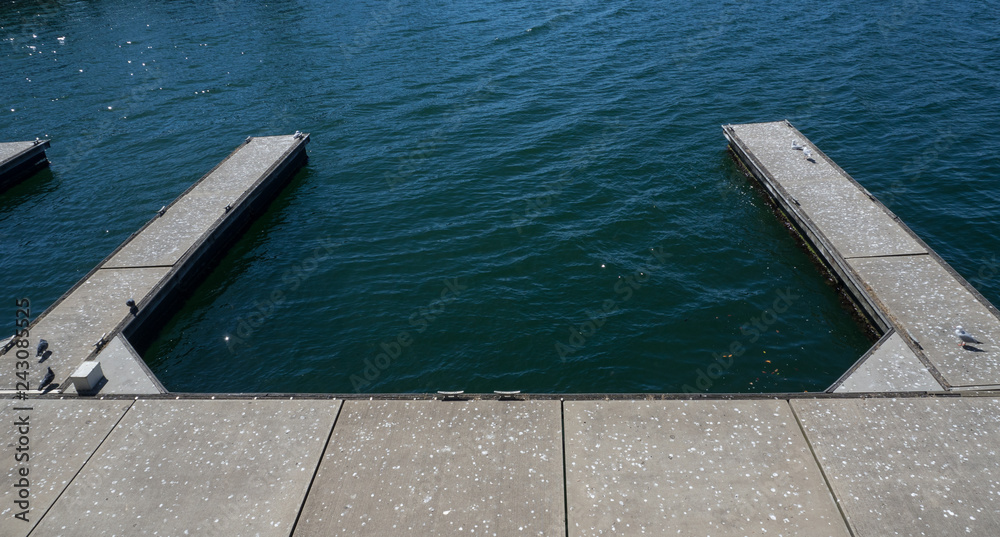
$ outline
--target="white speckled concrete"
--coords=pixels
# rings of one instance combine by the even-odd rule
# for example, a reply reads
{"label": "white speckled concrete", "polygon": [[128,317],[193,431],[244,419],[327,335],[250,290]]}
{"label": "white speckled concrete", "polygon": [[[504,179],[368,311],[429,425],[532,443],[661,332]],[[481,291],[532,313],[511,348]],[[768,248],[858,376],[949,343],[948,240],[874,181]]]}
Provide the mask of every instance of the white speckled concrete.
{"label": "white speckled concrete", "polygon": [[156,535],[289,536],[339,409],[340,401],[272,400],[268,401],[210,400],[139,400],[135,404],[39,524],[36,534],[47,536],[131,536]]}
{"label": "white speckled concrete", "polygon": [[[130,298],[141,304],[161,285],[175,276],[178,261],[212,230],[229,205],[236,207],[244,195],[257,189],[273,169],[296,154],[308,139],[287,135],[255,138],[241,146],[176,201],[165,213],[124,244],[119,251],[103,264],[50,311],[44,314],[31,329],[32,349],[41,337],[49,342],[52,353],[44,365],[52,368],[56,375],[57,391],[65,390],[67,377],[97,348],[93,345],[106,333],[109,341],[116,336],[115,330],[131,316],[125,302]],[[122,342],[105,345],[97,357],[108,381],[101,389],[101,393],[151,394],[164,391]],[[15,380],[10,370],[0,370],[0,390],[13,388]]]}
{"label": "white speckled concrete", "polygon": [[344,407],[298,524],[295,536],[379,535],[386,536],[437,535],[560,535],[565,532],[560,407],[559,401],[510,402],[488,401],[456,402],[426,401],[347,401]]}
{"label": "white speckled concrete", "polygon": [[299,142],[292,136],[257,137],[228,158],[167,210],[163,216],[157,218],[138,236],[134,238],[105,264],[106,268],[120,267],[167,266],[175,264],[216,221],[225,214],[225,206],[235,205],[237,200],[267,174],[268,170]]}
{"label": "white speckled concrete", "polygon": [[566,401],[564,412],[566,447],[566,485],[570,536],[622,535],[801,536],[845,536],[849,533],[786,401]]}
{"label": "white speckled concrete", "polygon": [[32,141],[25,141],[21,142],[8,142],[0,143],[0,166],[22,153],[35,147],[37,145]]}
{"label": "white speckled concrete", "polygon": [[[134,401],[66,400],[39,400],[15,401],[6,395],[0,405],[3,456],[0,465],[3,477],[0,493],[0,535],[11,537],[27,535],[109,433]],[[13,473],[25,465],[28,469],[30,498],[29,523],[14,518],[14,514],[21,511],[13,504],[17,489],[12,486],[20,477]],[[30,424],[28,432],[29,450],[20,452],[30,455],[27,461],[15,461],[15,448],[20,436],[14,424],[20,418],[27,418]],[[16,411],[13,407],[32,407],[30,411]]]}
{"label": "white speckled concrete", "polygon": [[906,399],[794,400],[792,404],[857,537],[881,537],[893,535],[924,536],[1000,536],[1000,461],[996,455],[1000,440],[1000,400],[984,398],[914,398]]}
{"label": "white speckled concrete", "polygon": [[[959,386],[991,385],[1000,383],[1000,322],[989,309],[964,287],[931,256],[903,256],[897,257],[854,259],[848,260],[851,267],[863,278],[898,324],[909,332],[920,344],[926,357],[937,369],[949,384]],[[955,325],[961,325],[985,344],[963,348],[954,334]]]}
{"label": "white speckled concrete", "polygon": [[907,345],[898,333],[894,332],[891,336],[868,356],[834,392],[838,393],[865,392],[943,391],[943,388],[936,380]]}
{"label": "white speckled concrete", "polygon": [[[143,366],[141,357],[137,355],[131,345],[120,334],[111,340],[98,357],[106,382],[100,386],[100,393],[143,394],[158,394],[164,391]],[[67,395],[76,394],[75,388],[70,383],[65,391]]]}
{"label": "white speckled concrete", "polygon": [[[854,537],[897,535],[1000,535],[1000,399],[981,397],[837,398],[773,399],[762,396],[752,400],[584,401],[560,401],[350,401],[341,406],[338,401],[289,399],[143,400],[32,400],[32,521],[42,520],[32,535],[240,535],[289,536],[320,535],[566,535],[567,521],[570,535],[846,536],[849,524]],[[2,404],[6,449],[13,453],[15,402]],[[24,535],[31,527],[12,524],[9,509],[0,522],[0,535]],[[0,510],[9,508],[10,486],[5,493]]]}
{"label": "white speckled concrete", "polygon": [[[737,136],[765,167],[767,172],[792,196],[798,201],[801,208],[845,258],[863,256],[926,253],[926,249],[910,236],[880,205],[872,200],[833,165],[820,155],[815,145],[797,133],[784,122],[732,125]],[[793,139],[812,150],[816,164],[809,162],[803,152],[792,148]]]}
{"label": "white speckled concrete", "polygon": [[[848,284],[848,289],[857,289],[855,298],[895,328],[900,335],[914,338],[920,346],[911,358],[897,352],[892,356],[881,356],[868,367],[859,368],[858,376],[875,375],[870,380],[847,384],[844,391],[890,384],[893,391],[927,389],[929,378],[939,374],[944,389],[1000,386],[1000,357],[996,352],[1000,337],[1000,321],[984,300],[967,290],[961,277],[953,273],[877,201],[790,125],[783,121],[725,126],[724,131],[736,153],[782,203],[816,243],[825,245],[820,251]],[[972,349],[959,347],[953,330],[960,324],[987,344]],[[805,152],[793,148],[793,140],[810,150],[815,163],[808,161]],[[912,367],[909,373],[902,372],[903,367]],[[913,385],[900,384],[912,379]],[[937,371],[933,375],[927,364]]]}
{"label": "white speckled concrete", "polygon": [[[104,333],[112,332],[128,313],[128,308],[124,303],[130,298],[140,301],[168,273],[167,267],[123,270],[99,270],[60,303],[57,307],[41,318],[31,330],[31,355],[35,354],[35,345],[40,338],[47,339],[52,355],[39,366],[44,371],[46,366],[52,367],[56,375],[55,383],[63,383],[82,361],[95,349],[94,345]],[[6,369],[0,372],[3,388],[13,388],[15,379]],[[35,376],[35,384],[42,378],[40,373]]]}

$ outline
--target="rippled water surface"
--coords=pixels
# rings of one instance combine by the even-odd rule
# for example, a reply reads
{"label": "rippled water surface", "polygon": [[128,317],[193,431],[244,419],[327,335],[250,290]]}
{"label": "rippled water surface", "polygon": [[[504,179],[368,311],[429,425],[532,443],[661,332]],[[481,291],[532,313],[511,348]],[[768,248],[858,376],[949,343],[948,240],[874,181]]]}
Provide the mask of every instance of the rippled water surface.
{"label": "rippled water surface", "polygon": [[311,132],[310,162],[165,327],[144,358],[169,390],[213,392],[417,392],[438,390],[555,392],[768,391],[824,390],[871,345],[830,285],[727,156],[720,124],[788,119],[895,212],[994,303],[1000,302],[998,215],[1000,164],[1000,10],[995,2],[934,3],[788,2],[479,2],[390,0],[383,2],[4,2],[0,7],[0,141],[51,137],[50,169],[0,196],[0,290],[6,298],[29,296],[40,312],[168,202],[232,151],[246,136]]}

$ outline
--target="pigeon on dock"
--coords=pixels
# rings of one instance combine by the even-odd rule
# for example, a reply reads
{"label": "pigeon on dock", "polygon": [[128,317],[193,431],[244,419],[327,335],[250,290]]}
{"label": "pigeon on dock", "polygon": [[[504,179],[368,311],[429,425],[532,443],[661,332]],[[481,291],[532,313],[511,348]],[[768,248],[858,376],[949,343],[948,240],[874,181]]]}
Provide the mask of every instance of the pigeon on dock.
{"label": "pigeon on dock", "polygon": [[54,373],[50,366],[48,367],[47,372],[41,381],[37,390],[41,391],[47,386],[53,382],[54,378]]}
{"label": "pigeon on dock", "polygon": [[48,348],[49,344],[45,339],[40,339],[37,346],[36,353],[36,357],[42,356]]}
{"label": "pigeon on dock", "polygon": [[969,333],[961,326],[957,326],[955,331],[955,335],[958,336],[961,341],[960,346],[964,347],[966,343],[983,344],[979,341]]}

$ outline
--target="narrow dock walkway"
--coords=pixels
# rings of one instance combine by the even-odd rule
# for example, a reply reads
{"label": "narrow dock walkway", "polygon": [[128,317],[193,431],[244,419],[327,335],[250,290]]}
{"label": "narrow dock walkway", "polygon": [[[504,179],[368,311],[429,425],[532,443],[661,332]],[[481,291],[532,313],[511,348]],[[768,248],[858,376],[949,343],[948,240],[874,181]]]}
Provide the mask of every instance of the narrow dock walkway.
{"label": "narrow dock walkway", "polygon": [[[889,336],[835,387],[841,390],[879,391],[926,390],[936,384],[938,390],[969,389],[991,389],[1000,387],[1000,313],[888,209],[786,121],[723,126],[724,133],[734,154],[761,184],[877,326]],[[954,332],[959,324],[982,341],[982,345],[960,347]]]}
{"label": "narrow dock walkway", "polygon": [[[56,392],[75,389],[66,379],[85,361],[99,361],[106,382],[100,388],[101,393],[151,394],[166,391],[133,348],[129,339],[154,325],[171,311],[171,306],[186,290],[194,285],[249,221],[262,211],[306,160],[305,147],[309,139],[308,134],[250,138],[135,233],[40,316],[30,328],[31,350],[41,338],[49,343],[49,353],[37,368],[51,367],[56,375]],[[15,389],[14,368],[5,368],[0,371],[0,389]],[[134,309],[126,304],[130,299],[136,303]],[[34,375],[35,382],[43,376],[40,372]]]}
{"label": "narrow dock walkway", "polygon": [[33,141],[0,143],[0,192],[4,191],[48,166],[48,160],[44,151],[51,146],[48,140],[37,140]]}

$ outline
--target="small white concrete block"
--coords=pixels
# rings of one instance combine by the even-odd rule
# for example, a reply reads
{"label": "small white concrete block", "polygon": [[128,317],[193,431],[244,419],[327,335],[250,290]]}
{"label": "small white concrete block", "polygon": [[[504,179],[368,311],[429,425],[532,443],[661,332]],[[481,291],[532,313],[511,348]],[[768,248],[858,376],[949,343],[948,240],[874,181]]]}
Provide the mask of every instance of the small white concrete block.
{"label": "small white concrete block", "polygon": [[103,377],[101,366],[99,361],[85,361],[74,371],[69,380],[72,382],[78,392],[81,393],[94,390]]}

